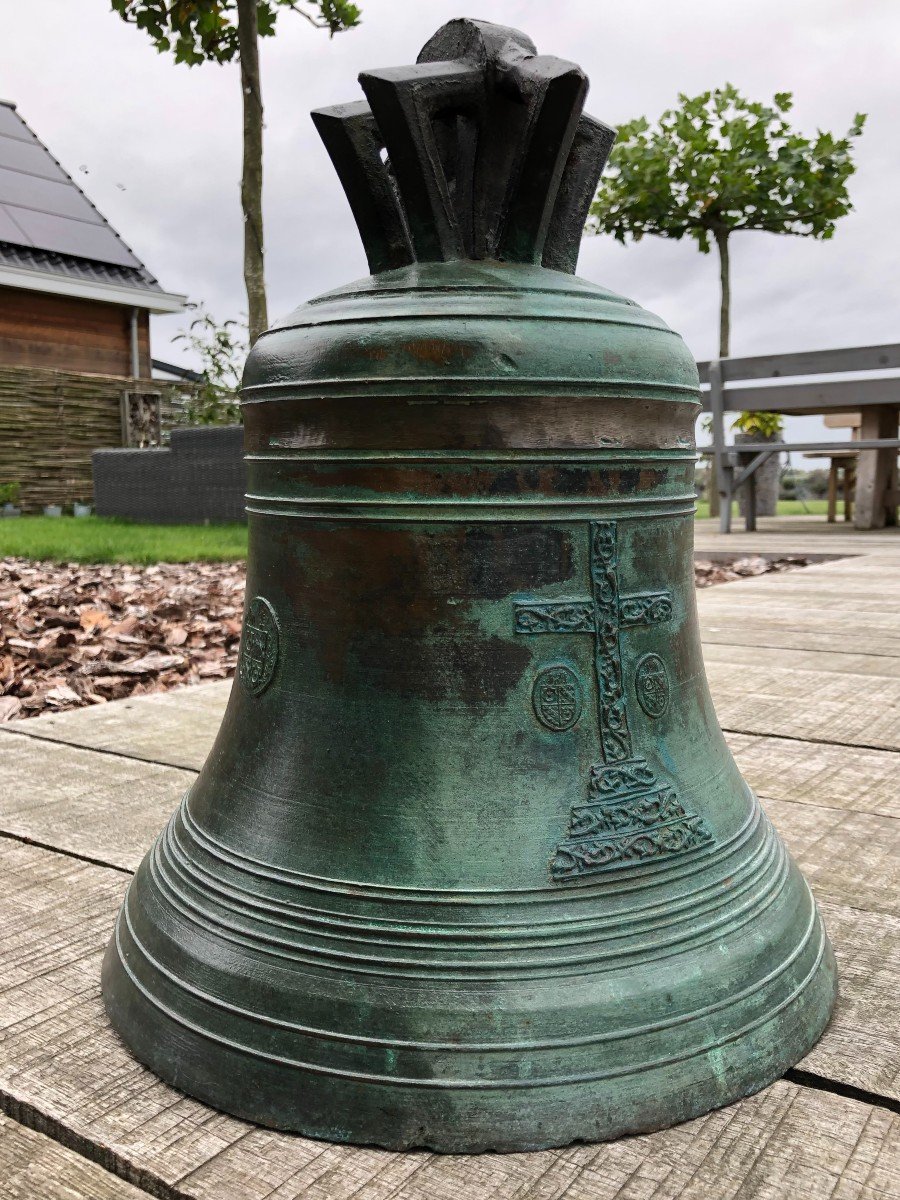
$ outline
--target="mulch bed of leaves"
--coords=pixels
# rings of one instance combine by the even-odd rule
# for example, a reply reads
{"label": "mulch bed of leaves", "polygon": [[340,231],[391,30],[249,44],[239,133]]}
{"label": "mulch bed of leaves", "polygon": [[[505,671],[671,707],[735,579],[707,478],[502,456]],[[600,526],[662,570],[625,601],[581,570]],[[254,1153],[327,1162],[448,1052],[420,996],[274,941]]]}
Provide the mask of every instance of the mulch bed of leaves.
{"label": "mulch bed of leaves", "polygon": [[694,564],[695,586],[701,588],[773,572],[782,572],[797,569],[811,565],[812,559],[800,556],[787,556],[772,558],[756,555],[742,557],[724,562],[696,559]]}
{"label": "mulch bed of leaves", "polygon": [[[181,685],[232,677],[237,662],[245,579],[244,563],[159,564],[152,566],[58,564],[11,558],[0,560],[0,722],[170,689]],[[704,587],[754,575],[806,566],[810,560],[797,557],[770,559],[754,556],[726,563],[695,562],[696,586]]]}
{"label": "mulch bed of leaves", "polygon": [[6,558],[0,562],[0,722],[168,689],[179,685],[229,677],[235,672],[240,634],[245,575],[244,563],[159,564],[151,566],[59,564]]}

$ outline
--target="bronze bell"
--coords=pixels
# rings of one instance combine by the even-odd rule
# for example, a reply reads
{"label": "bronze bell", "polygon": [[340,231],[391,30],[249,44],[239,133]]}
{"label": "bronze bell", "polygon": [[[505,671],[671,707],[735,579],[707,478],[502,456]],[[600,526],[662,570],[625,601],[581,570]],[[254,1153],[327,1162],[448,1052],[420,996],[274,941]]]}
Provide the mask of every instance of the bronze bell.
{"label": "bronze bell", "polygon": [[133,880],[104,964],[103,991],[111,1020],[137,1056],[174,1086],[245,1119],[330,1140],[455,1151],[531,1149],[666,1127],[763,1088],[806,1053],[824,1030],[836,993],[834,960],[810,891],[735,765],[716,722],[703,670],[693,588],[695,363],[679,337],[637,305],[573,275],[582,225],[614,132],[581,112],[588,81],[576,65],[541,55],[521,32],[463,19],[442,27],[411,67],[363,73],[365,101],[313,114],[364,239],[372,275],[304,305],[257,341],[244,374],[250,554],[240,667],[220,733],[203,770]]}

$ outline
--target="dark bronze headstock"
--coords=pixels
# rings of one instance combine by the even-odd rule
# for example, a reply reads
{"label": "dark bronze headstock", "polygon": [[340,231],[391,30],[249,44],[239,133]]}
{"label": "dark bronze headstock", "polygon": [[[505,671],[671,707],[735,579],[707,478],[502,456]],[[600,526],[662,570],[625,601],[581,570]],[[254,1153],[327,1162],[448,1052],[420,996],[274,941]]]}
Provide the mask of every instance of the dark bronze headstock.
{"label": "dark bronze headstock", "polygon": [[538,53],[533,43],[519,31],[485,22],[461,19],[447,23],[427,42],[414,66],[362,72],[360,82],[367,101],[313,111],[312,115],[349,200],[373,274],[419,261],[486,259],[533,264],[574,273],[583,225],[598,179],[615,138],[614,130],[582,112],[589,81],[577,65]]}

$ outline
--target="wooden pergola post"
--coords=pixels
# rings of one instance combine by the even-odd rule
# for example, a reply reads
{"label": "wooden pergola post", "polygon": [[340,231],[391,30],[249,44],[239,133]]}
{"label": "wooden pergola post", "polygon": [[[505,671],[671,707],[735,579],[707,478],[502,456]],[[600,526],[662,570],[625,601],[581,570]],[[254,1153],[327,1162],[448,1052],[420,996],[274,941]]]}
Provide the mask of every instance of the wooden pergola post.
{"label": "wooden pergola post", "polygon": [[[881,528],[888,524],[896,524],[897,494],[897,448],[884,448],[860,452],[857,468],[854,525],[858,530]],[[898,407],[891,405],[863,408],[859,440],[894,438],[898,435]]]}

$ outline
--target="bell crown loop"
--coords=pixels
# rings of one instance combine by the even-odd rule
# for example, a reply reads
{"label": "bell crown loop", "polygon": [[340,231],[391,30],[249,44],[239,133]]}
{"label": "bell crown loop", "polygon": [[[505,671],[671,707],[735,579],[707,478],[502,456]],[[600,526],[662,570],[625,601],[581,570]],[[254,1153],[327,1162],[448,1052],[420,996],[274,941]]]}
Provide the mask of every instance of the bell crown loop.
{"label": "bell crown loop", "polygon": [[363,72],[358,78],[367,101],[314,110],[312,118],[336,169],[358,227],[372,275],[421,262],[444,262],[463,259],[531,264],[571,274],[575,271],[583,226],[599,178],[615,138],[615,130],[582,112],[589,80],[577,65],[552,56],[539,55],[533,41],[517,30],[483,21],[456,19],[443,26],[424,46],[415,65]]}

